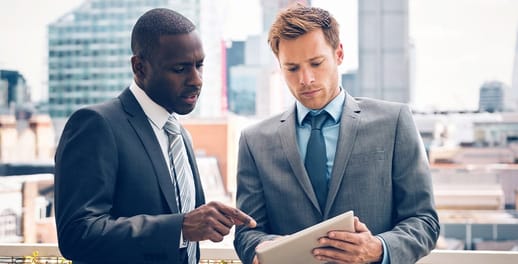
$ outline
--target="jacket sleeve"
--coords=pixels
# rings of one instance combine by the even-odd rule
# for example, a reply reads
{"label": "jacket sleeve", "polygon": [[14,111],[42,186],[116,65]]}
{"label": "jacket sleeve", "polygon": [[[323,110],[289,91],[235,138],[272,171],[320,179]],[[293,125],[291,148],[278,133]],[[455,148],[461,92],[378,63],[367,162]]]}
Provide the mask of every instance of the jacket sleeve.
{"label": "jacket sleeve", "polygon": [[439,225],[438,218],[435,208],[429,165],[421,138],[415,125],[410,111],[407,106],[403,106],[400,111],[397,123],[396,134],[392,165],[392,181],[394,201],[393,219],[396,224],[392,230],[379,234],[387,245],[390,263],[414,263],[427,254],[434,248],[439,235]]}
{"label": "jacket sleeve", "polygon": [[252,154],[250,151],[245,132],[241,134],[239,142],[238,167],[237,174],[237,207],[244,212],[250,215],[257,221],[257,227],[252,229],[244,225],[236,226],[234,245],[236,252],[243,263],[247,264],[251,264],[255,255],[255,249],[258,244],[267,240],[272,240],[279,236],[273,235],[269,235],[269,227],[265,201],[263,194],[263,187],[260,181],[258,171]]}

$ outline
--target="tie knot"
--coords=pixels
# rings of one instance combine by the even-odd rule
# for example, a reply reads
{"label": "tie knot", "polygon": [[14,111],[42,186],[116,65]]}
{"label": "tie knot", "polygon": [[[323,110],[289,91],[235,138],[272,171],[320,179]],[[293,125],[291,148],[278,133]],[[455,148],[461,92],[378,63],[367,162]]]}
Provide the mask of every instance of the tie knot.
{"label": "tie knot", "polygon": [[322,111],[322,112],[316,115],[314,115],[310,113],[308,113],[306,117],[310,123],[312,129],[316,129],[320,130],[325,122],[328,118],[329,116],[327,112],[326,111]]}
{"label": "tie knot", "polygon": [[174,118],[171,114],[166,122],[164,126],[165,131],[170,134],[174,135],[178,135],[181,133],[179,124],[175,117]]}

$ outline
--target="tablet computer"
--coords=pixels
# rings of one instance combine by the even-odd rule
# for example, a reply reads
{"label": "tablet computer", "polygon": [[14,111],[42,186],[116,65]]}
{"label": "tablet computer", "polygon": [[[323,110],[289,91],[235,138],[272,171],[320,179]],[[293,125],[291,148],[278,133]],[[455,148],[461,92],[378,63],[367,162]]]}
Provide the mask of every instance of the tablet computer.
{"label": "tablet computer", "polygon": [[313,249],[319,247],[318,240],[320,238],[326,236],[329,231],[336,230],[354,232],[354,216],[353,211],[347,211],[347,212],[329,219],[290,235],[280,238],[273,243],[265,245],[256,249],[256,254],[260,263],[265,264],[292,263],[298,263],[313,264],[326,263],[323,261],[319,261],[313,257],[312,252]]}

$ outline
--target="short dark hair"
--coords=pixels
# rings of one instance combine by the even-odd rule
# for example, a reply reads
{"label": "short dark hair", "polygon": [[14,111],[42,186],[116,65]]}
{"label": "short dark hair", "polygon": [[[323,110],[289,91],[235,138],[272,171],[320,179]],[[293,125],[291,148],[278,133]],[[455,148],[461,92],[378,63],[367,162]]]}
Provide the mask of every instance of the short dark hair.
{"label": "short dark hair", "polygon": [[195,30],[196,26],[187,18],[181,14],[173,10],[165,8],[156,8],[148,11],[139,18],[133,27],[131,39],[131,47],[133,55],[149,58],[153,50],[158,46],[160,37],[165,35],[186,34]]}
{"label": "short dark hair", "polygon": [[278,14],[269,31],[268,42],[276,57],[278,56],[279,48],[279,43],[281,39],[295,39],[314,30],[322,29],[325,39],[332,48],[336,49],[340,45],[339,32],[339,25],[335,18],[326,10],[316,7],[308,7],[298,3],[296,5],[288,7]]}

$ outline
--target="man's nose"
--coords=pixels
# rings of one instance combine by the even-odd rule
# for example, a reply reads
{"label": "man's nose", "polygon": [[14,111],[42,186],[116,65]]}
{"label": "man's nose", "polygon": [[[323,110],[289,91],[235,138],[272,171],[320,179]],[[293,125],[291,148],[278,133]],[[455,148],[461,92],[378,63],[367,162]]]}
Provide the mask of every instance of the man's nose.
{"label": "man's nose", "polygon": [[190,72],[189,75],[188,84],[194,86],[201,87],[203,82],[202,70],[196,67],[193,67]]}
{"label": "man's nose", "polygon": [[301,69],[300,74],[300,84],[303,86],[309,85],[313,83],[315,81],[313,71],[310,69]]}

